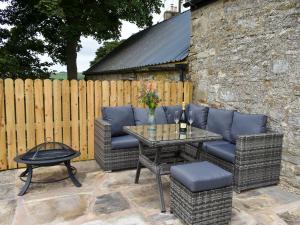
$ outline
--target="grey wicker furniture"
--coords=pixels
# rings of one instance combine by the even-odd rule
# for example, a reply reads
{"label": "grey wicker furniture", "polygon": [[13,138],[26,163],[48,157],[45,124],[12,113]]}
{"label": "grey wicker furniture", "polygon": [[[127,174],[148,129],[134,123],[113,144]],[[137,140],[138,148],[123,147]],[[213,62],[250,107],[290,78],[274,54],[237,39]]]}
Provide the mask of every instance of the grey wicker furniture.
{"label": "grey wicker furniture", "polygon": [[227,224],[231,221],[232,203],[232,174],[206,161],[202,162],[198,162],[171,167],[171,192],[170,190],[171,201],[170,205],[171,211],[174,215],[178,217],[187,225],[210,225]]}
{"label": "grey wicker furniture", "polygon": [[111,124],[99,118],[95,120],[95,125],[94,123],[95,129],[95,148],[94,155],[95,159],[100,166],[104,171],[109,171],[125,169],[132,168],[136,168],[137,164],[138,154],[138,146],[129,148],[121,148],[116,151],[112,149],[111,125]]}
{"label": "grey wicker furniture", "polygon": [[[159,192],[161,212],[166,212],[162,186],[161,176],[170,174],[170,169],[171,165],[184,163],[196,160],[188,155],[184,148],[185,144],[192,143],[199,145],[203,142],[208,141],[220,140],[222,138],[220,135],[198,128],[192,128],[192,133],[188,132],[185,134],[180,134],[175,124],[163,124],[155,126],[155,130],[151,130],[149,125],[129,126],[124,127],[124,131],[133,136],[139,140],[139,159],[136,174],[135,183],[138,183],[142,165],[155,174]],[[156,155],[149,154],[149,150],[154,151]]]}

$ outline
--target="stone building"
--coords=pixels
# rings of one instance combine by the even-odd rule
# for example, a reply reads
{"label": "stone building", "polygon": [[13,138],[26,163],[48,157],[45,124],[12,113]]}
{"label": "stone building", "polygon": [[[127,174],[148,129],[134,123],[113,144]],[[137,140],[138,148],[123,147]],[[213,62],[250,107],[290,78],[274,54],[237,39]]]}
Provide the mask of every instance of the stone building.
{"label": "stone building", "polygon": [[129,38],[113,51],[84,72],[86,79],[99,80],[115,80],[119,79],[126,80],[147,79],[156,80],[178,80],[183,77],[186,72],[187,74],[187,58],[190,45],[191,27],[191,11],[187,11],[181,14],[175,13],[172,18],[167,17],[164,21],[137,33]]}
{"label": "stone building", "polygon": [[191,46],[189,56],[189,76],[194,85],[193,101],[221,108],[235,109],[244,112],[265,114],[269,116],[268,124],[270,129],[284,133],[284,147],[281,182],[295,188],[294,190],[300,193],[300,0],[216,0],[212,1],[192,0],[186,2],[185,6],[191,6],[192,12],[192,27]]}

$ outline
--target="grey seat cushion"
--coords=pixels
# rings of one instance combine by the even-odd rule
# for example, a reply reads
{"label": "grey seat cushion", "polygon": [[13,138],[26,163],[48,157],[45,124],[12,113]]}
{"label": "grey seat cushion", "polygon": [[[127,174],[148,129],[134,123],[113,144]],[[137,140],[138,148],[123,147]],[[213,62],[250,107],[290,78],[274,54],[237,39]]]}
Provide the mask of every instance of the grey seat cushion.
{"label": "grey seat cushion", "polygon": [[233,112],[235,112],[231,110],[217,109],[213,108],[209,108],[207,123],[206,129],[212,132],[222,135],[225,140],[232,141],[231,136],[231,128],[233,116]]}
{"label": "grey seat cushion", "polygon": [[[149,109],[147,108],[133,108],[134,113],[134,117],[136,125],[143,125],[148,124],[148,115]],[[165,113],[163,107],[157,107],[155,111],[155,123],[158,124],[166,124],[167,122],[166,114]]]}
{"label": "grey seat cushion", "polygon": [[179,116],[180,114],[181,116],[182,108],[181,106],[164,106],[165,114],[166,112],[167,123],[169,124],[173,124],[175,123],[174,118],[176,110],[177,111],[179,112]]}
{"label": "grey seat cushion", "polygon": [[193,192],[197,192],[215,189],[225,187],[232,185],[232,174],[229,172],[207,161],[197,162],[179,165],[173,166],[171,168],[171,176],[191,191]]}
{"label": "grey seat cushion", "polygon": [[137,148],[139,144],[139,143],[137,139],[130,135],[123,135],[125,136],[112,137],[112,150],[123,149],[133,148]]}
{"label": "grey seat cushion", "polygon": [[128,106],[110,107],[102,107],[102,114],[103,120],[104,120],[111,124],[111,133],[112,137],[116,136],[125,135],[127,134],[123,132],[123,126],[134,126],[135,124],[134,118],[133,111],[132,107],[129,105]]}
{"label": "grey seat cushion", "polygon": [[231,163],[234,163],[235,159],[235,152],[236,146],[233,144],[229,142],[225,141],[214,141],[210,142],[205,142],[205,145],[203,149],[206,152],[219,158]]}
{"label": "grey seat cushion", "polygon": [[235,143],[238,136],[243,135],[255,134],[264,133],[266,132],[267,116],[258,114],[247,114],[236,112],[234,112],[233,121],[232,125],[231,130],[232,141]]}
{"label": "grey seat cushion", "polygon": [[194,120],[192,126],[194,126],[201,129],[205,129],[207,124],[208,108],[203,106],[193,104],[189,104],[187,118],[189,118],[189,112],[192,111],[193,118]]}

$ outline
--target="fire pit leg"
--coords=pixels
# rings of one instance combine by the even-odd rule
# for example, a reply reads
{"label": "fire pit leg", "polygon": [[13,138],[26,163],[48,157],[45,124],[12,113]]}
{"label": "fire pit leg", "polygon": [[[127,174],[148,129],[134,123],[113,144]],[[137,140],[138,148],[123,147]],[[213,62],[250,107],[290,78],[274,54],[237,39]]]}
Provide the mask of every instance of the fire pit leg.
{"label": "fire pit leg", "polygon": [[78,181],[74,175],[72,168],[70,164],[70,161],[66,161],[65,164],[65,165],[67,168],[68,174],[70,178],[76,187],[81,187],[81,183]]}
{"label": "fire pit leg", "polygon": [[31,165],[27,165],[27,169],[21,174],[21,176],[25,176],[28,173],[26,181],[19,194],[17,195],[22,196],[25,194],[29,187],[31,182],[32,176],[32,174],[33,170]]}
{"label": "fire pit leg", "polygon": [[28,167],[27,166],[26,170],[21,173],[19,177],[25,177],[29,171]]}

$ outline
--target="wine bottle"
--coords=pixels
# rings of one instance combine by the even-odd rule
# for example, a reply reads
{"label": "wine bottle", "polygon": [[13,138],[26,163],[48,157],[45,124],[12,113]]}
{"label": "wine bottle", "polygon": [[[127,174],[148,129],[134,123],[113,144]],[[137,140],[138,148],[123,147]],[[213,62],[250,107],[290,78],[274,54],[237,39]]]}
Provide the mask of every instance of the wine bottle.
{"label": "wine bottle", "polygon": [[185,109],[185,104],[183,101],[182,106],[182,111],[179,122],[179,132],[181,133],[185,133],[187,132],[187,128]]}

